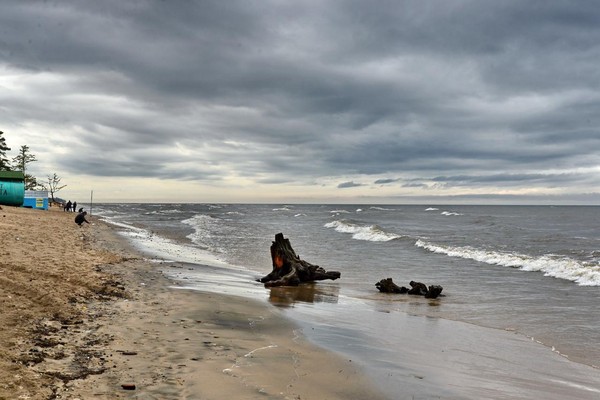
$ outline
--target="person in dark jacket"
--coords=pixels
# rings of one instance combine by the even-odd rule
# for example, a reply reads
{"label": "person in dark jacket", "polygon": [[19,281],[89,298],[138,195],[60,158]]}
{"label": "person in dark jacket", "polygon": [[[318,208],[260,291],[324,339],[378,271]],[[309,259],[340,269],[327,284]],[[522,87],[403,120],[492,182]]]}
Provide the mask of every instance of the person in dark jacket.
{"label": "person in dark jacket", "polygon": [[80,213],[75,217],[75,222],[81,227],[84,222],[89,224],[89,222],[85,217],[87,214],[88,213],[84,211]]}

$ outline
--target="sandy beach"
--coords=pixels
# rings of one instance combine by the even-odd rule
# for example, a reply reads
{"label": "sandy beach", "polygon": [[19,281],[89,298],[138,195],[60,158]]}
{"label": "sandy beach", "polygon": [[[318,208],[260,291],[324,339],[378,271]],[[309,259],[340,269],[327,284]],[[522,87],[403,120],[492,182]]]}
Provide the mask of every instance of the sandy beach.
{"label": "sandy beach", "polygon": [[123,398],[166,399],[373,399],[384,398],[352,361],[322,350],[306,341],[295,326],[280,316],[272,306],[238,297],[178,289],[175,284],[164,277],[158,265],[144,259],[107,225],[92,217],[91,224],[80,227],[73,222],[75,214],[55,210],[42,211],[2,206],[0,213],[0,255],[2,318],[0,333],[0,399],[108,399]]}

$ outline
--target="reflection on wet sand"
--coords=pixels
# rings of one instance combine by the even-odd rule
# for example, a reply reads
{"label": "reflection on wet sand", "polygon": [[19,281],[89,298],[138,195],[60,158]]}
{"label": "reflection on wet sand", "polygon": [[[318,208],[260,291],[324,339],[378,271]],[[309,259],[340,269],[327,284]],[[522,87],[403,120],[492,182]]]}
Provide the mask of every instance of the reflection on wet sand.
{"label": "reflection on wet sand", "polygon": [[339,286],[335,286],[319,285],[315,283],[306,283],[293,287],[288,286],[282,287],[274,287],[270,289],[269,301],[276,306],[288,307],[293,305],[298,302],[313,303],[338,303]]}

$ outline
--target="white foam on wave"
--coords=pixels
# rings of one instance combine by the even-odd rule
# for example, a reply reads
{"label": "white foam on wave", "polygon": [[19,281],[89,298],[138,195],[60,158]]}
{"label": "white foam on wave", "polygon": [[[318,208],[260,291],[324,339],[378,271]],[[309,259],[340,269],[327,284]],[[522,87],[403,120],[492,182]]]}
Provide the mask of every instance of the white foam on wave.
{"label": "white foam on wave", "polygon": [[194,232],[186,236],[190,240],[197,245],[206,246],[206,243],[202,240],[210,236],[210,232],[213,231],[213,227],[221,223],[222,222],[218,219],[206,214],[197,214],[189,218],[181,221],[184,224],[191,226],[194,230]]}
{"label": "white foam on wave", "polygon": [[125,213],[117,211],[118,210],[105,209],[102,207],[96,206],[95,205],[93,210],[94,214],[97,214],[102,217],[106,216],[115,215],[125,215]]}
{"label": "white foam on wave", "polygon": [[147,254],[166,260],[174,262],[183,262],[199,264],[206,264],[219,267],[230,266],[224,262],[218,259],[215,255],[208,251],[194,246],[189,246],[177,243],[166,238],[156,235],[148,230],[142,229],[126,223],[114,221],[110,218],[104,217],[103,221],[122,228],[118,233],[131,240],[135,247]]}
{"label": "white foam on wave", "polygon": [[374,206],[370,207],[371,210],[386,211],[393,211],[394,209],[385,208],[383,207]]}
{"label": "white foam on wave", "polygon": [[442,214],[440,215],[449,216],[460,216],[464,214],[454,212],[444,211],[440,213]]}
{"label": "white foam on wave", "polygon": [[396,234],[390,233],[384,231],[376,225],[364,226],[353,224],[346,221],[335,220],[324,225],[327,228],[332,228],[341,233],[347,233],[352,234],[352,239],[376,242],[384,242],[401,238],[401,236]]}
{"label": "white foam on wave", "polygon": [[330,213],[335,214],[333,213],[338,214],[349,214],[350,212],[351,211],[340,209],[336,210],[331,210]]}
{"label": "white foam on wave", "polygon": [[475,260],[476,261],[493,265],[497,265],[515,268],[525,271],[536,272],[542,272],[547,276],[572,281],[582,286],[600,286],[600,266],[596,263],[585,263],[567,257],[552,255],[545,255],[536,257],[515,253],[505,253],[493,251],[488,251],[467,246],[460,247],[437,245],[420,239],[416,241],[415,245],[435,253],[444,254],[449,256]]}
{"label": "white foam on wave", "polygon": [[215,218],[210,215],[206,214],[196,214],[191,217],[187,219],[181,221],[182,223],[193,226],[203,225],[208,221],[219,221]]}
{"label": "white foam on wave", "polygon": [[426,211],[438,211],[439,209],[434,207],[430,207],[425,210]]}
{"label": "white foam on wave", "polygon": [[165,210],[160,210],[152,211],[146,214],[167,214],[165,215],[171,214],[175,214],[182,213],[182,211],[177,209],[169,209]]}
{"label": "white foam on wave", "polygon": [[246,215],[244,213],[236,211],[232,211],[224,213],[227,215],[239,215],[241,216]]}
{"label": "white foam on wave", "polygon": [[100,217],[102,221],[118,227],[125,228],[131,236],[133,236],[137,234],[141,236],[144,236],[145,234],[149,234],[149,232],[145,230],[123,222],[118,222],[113,219],[110,217],[104,215]]}

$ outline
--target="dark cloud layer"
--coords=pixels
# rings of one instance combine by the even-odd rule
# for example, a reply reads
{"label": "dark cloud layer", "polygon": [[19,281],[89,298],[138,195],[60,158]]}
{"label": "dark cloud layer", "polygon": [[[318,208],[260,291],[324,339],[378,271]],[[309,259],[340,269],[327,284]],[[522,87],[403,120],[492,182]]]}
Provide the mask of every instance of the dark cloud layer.
{"label": "dark cloud layer", "polygon": [[31,125],[68,133],[76,139],[47,146],[45,157],[70,170],[93,176],[153,177],[208,182],[234,176],[265,184],[311,185],[318,181],[329,182],[333,188],[376,187],[421,190],[483,190],[560,189],[567,193],[600,191],[600,112],[600,8],[595,1],[295,1],[113,1],[3,1],[0,19],[0,119],[10,126]]}

